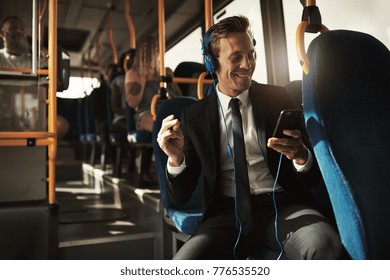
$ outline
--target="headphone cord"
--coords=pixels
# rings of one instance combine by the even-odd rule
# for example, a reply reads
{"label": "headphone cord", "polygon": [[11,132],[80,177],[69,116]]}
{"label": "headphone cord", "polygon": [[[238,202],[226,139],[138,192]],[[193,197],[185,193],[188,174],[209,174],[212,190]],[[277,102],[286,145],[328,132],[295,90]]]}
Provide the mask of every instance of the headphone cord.
{"label": "headphone cord", "polygon": [[[229,157],[231,160],[233,168],[233,173],[231,186],[233,195],[234,203],[234,207],[236,219],[238,222],[239,226],[239,230],[235,243],[233,251],[234,258],[237,259],[236,252],[237,247],[242,233],[242,224],[238,216],[236,198],[235,186],[236,170],[234,162],[233,152],[229,143],[228,138],[228,131],[225,117],[223,108],[220,101],[217,93],[216,92],[218,104],[220,108],[223,118],[226,133],[225,134],[226,140],[226,144]],[[216,87],[216,84],[213,85]]]}
{"label": "headphone cord", "polygon": [[279,261],[283,254],[283,247],[279,239],[278,234],[278,212],[276,200],[275,196],[277,183],[280,171],[282,160],[283,154],[280,154],[280,156],[277,171],[275,180],[273,188],[272,195],[273,202],[275,213],[275,220],[274,224],[275,230],[275,237],[279,247],[280,251],[279,256],[278,254],[277,261],[278,259]]}
{"label": "headphone cord", "polygon": [[[239,231],[235,243],[233,251],[233,255],[237,260],[236,251],[242,232],[242,224],[238,217],[237,213],[236,193],[234,189],[234,183],[236,175],[236,168],[235,168],[233,155],[231,147],[228,141],[228,131],[226,121],[224,117],[224,112],[217,93],[217,99],[223,118],[226,134],[226,139],[228,155],[232,162],[233,167],[232,188],[233,196],[235,204],[235,212],[236,218],[239,224]],[[274,222],[275,230],[275,237],[279,247],[280,251],[279,256],[278,254],[277,261],[281,258],[283,254],[283,247],[278,237],[278,212],[276,200],[275,195],[276,191],[277,183],[279,176],[283,155],[284,154],[280,154],[278,166],[276,176],[274,183],[272,192],[272,196],[275,213],[275,224]],[[216,87],[215,80],[214,82],[214,87]]]}

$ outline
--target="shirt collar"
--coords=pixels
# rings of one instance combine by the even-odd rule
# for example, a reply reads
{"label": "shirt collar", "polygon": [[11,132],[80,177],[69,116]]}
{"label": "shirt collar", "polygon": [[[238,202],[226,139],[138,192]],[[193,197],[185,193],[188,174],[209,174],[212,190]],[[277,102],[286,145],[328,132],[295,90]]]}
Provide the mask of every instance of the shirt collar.
{"label": "shirt collar", "polygon": [[[225,113],[228,111],[229,103],[232,98],[232,97],[226,95],[219,91],[218,84],[217,83],[216,90],[219,101]],[[244,90],[241,94],[240,93],[237,97],[243,105],[244,108],[248,105],[249,101],[249,89],[246,89],[248,90]]]}

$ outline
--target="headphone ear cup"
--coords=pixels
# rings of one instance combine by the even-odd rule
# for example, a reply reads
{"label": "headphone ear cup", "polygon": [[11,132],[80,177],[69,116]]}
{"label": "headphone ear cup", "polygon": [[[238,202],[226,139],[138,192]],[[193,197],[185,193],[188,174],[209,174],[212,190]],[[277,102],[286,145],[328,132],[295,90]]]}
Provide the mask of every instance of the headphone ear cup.
{"label": "headphone ear cup", "polygon": [[204,56],[204,60],[205,66],[206,68],[209,73],[213,73],[215,72],[215,68],[213,59],[210,55],[206,55]]}

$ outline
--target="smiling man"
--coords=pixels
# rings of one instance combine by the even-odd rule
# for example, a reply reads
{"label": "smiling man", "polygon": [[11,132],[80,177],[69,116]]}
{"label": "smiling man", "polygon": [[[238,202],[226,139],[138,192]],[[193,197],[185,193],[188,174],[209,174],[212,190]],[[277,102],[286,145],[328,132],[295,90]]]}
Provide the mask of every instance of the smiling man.
{"label": "smiling man", "polygon": [[[203,219],[198,229],[176,254],[175,259],[224,259],[245,258],[263,248],[267,248],[288,259],[338,259],[341,255],[342,247],[338,234],[331,223],[311,205],[309,188],[315,186],[321,178],[316,161],[311,150],[304,126],[297,130],[284,130],[285,138],[273,138],[272,133],[277,121],[280,111],[295,107],[286,90],[281,87],[259,84],[251,80],[256,64],[255,41],[247,18],[242,16],[228,17],[214,25],[205,34],[202,44],[202,50],[206,67],[215,79],[215,92],[185,109],[180,121],[171,116],[164,119],[157,140],[162,150],[168,155],[167,178],[171,198],[179,205],[185,203],[191,196],[201,172],[204,186],[203,195]],[[281,160],[280,173],[278,167]]]}

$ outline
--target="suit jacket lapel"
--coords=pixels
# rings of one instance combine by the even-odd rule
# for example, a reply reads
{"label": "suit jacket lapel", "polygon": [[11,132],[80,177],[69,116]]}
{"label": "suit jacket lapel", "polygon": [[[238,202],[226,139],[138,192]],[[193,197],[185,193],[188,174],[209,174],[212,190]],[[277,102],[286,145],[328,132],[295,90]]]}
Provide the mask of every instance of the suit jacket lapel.
{"label": "suit jacket lapel", "polygon": [[219,175],[220,159],[220,139],[219,118],[217,98],[214,91],[208,98],[206,105],[206,125],[207,129],[206,133],[209,133],[211,137],[207,137],[204,139],[211,139],[211,142],[209,146],[212,149],[207,149],[206,153],[209,153],[205,156],[210,159],[208,166],[208,168],[211,168],[210,173],[214,175],[212,179],[211,185],[215,187],[216,179]]}

